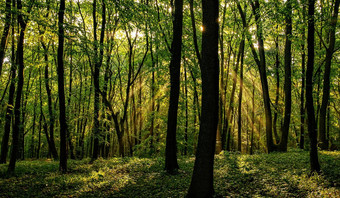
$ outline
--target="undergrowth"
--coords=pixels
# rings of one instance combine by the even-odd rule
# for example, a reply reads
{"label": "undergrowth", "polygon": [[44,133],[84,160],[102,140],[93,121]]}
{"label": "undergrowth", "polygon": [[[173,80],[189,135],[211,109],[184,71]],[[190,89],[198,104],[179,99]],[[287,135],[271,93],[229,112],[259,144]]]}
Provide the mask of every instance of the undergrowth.
{"label": "undergrowth", "polygon": [[[49,160],[21,161],[17,163],[15,175],[7,175],[7,165],[0,165],[0,197],[129,197],[184,197],[189,186],[194,162],[194,157],[182,157],[178,160],[180,168],[178,175],[168,175],[164,170],[164,158],[141,158],[133,157],[127,158],[98,159],[92,165],[89,159],[79,160],[68,160],[69,171],[66,175],[58,172],[59,163]],[[216,194],[226,197],[340,197],[340,152],[330,152],[324,151],[320,152],[320,161],[322,168],[322,174],[309,177],[309,153],[304,151],[294,150],[287,153],[258,154],[254,155],[243,155],[231,153],[223,153],[215,156],[214,183]]]}

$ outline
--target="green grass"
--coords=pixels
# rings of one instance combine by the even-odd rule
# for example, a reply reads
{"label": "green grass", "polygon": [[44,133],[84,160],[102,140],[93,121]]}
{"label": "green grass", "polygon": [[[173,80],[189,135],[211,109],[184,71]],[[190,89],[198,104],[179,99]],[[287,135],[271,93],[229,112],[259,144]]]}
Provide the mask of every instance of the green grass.
{"label": "green grass", "polygon": [[[69,161],[69,173],[64,175],[58,172],[58,162],[46,160],[32,161],[22,161],[17,163],[15,176],[6,176],[7,165],[0,165],[0,197],[130,197],[185,197],[190,182],[194,160],[193,156],[179,159],[180,170],[179,174],[174,176],[166,174],[163,169],[165,163],[163,158],[134,158],[114,158],[107,160],[100,159],[91,164],[88,159],[80,161]],[[323,173],[309,177],[309,153],[304,151],[295,150],[287,153],[259,154],[251,156],[228,153],[217,155],[215,159],[215,173],[214,184],[216,193],[228,197],[340,197],[340,152],[320,152],[320,161]]]}

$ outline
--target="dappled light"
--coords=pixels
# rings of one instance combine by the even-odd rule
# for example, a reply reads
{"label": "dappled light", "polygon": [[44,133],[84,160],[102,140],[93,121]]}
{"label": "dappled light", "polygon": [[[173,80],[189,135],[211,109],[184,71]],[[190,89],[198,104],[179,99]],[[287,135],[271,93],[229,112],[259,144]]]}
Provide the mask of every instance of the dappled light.
{"label": "dappled light", "polygon": [[[0,182],[0,191],[8,197],[61,197],[65,196],[82,197],[183,197],[186,192],[190,179],[194,158],[179,158],[179,164],[181,168],[178,175],[173,176],[166,173],[163,169],[164,158],[132,158],[99,159],[92,164],[87,159],[80,161],[69,161],[69,173],[63,175],[58,172],[58,163],[44,160],[19,162],[17,168],[16,176],[5,176],[6,169],[5,165],[0,165],[0,174],[2,178]],[[241,155],[225,152],[215,156],[214,176],[216,193],[225,196],[281,197],[337,197],[340,193],[339,189],[340,175],[339,170],[335,171],[340,162],[340,152],[320,152],[320,163],[328,165],[322,175],[315,175],[309,178],[308,161],[308,152],[293,149],[286,154],[278,153],[271,154]]]}

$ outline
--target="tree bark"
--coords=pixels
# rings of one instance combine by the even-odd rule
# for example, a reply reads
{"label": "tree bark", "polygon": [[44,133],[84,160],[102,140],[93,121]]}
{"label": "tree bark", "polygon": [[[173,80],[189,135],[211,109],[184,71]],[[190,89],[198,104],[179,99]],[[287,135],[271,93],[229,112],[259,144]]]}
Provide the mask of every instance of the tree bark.
{"label": "tree bark", "polygon": [[280,65],[279,54],[279,40],[278,36],[277,36],[275,44],[276,48],[276,58],[275,67],[276,85],[276,90],[275,105],[275,109],[273,121],[273,128],[274,136],[277,144],[280,140],[277,130],[277,122],[279,107],[278,102],[279,104],[280,88],[280,80],[279,69]]}
{"label": "tree bark", "polygon": [[255,121],[255,83],[254,78],[252,82],[253,87],[252,92],[252,126],[251,124],[252,128],[251,135],[250,155],[254,154],[253,153],[254,144],[253,146],[254,139],[254,135]]}
{"label": "tree bark", "polygon": [[166,140],[165,163],[165,169],[168,173],[172,174],[176,173],[179,167],[177,161],[177,142],[176,138],[177,122],[178,102],[180,87],[180,72],[181,60],[182,38],[183,11],[183,0],[175,0],[175,11],[173,25],[173,39],[171,47],[170,77],[170,97],[168,113],[167,132]]}
{"label": "tree bark", "polygon": [[6,0],[5,15],[5,23],[4,28],[1,39],[0,46],[0,78],[1,80],[2,69],[4,57],[6,49],[6,43],[9,32],[10,27],[11,13],[11,0]]}
{"label": "tree bark", "polygon": [[241,146],[242,142],[241,138],[242,126],[241,119],[242,107],[242,103],[243,85],[243,64],[244,50],[245,40],[243,35],[242,38],[240,45],[240,60],[241,58],[240,65],[240,89],[239,96],[238,113],[238,118],[237,122],[238,126],[238,151],[241,152]]}
{"label": "tree bark", "polygon": [[55,144],[54,137],[54,125],[55,119],[52,105],[52,101],[51,90],[49,86],[49,76],[48,53],[47,49],[48,50],[44,43],[42,43],[42,46],[44,50],[45,67],[44,72],[45,86],[48,98],[48,102],[49,120],[49,129],[50,141],[51,145],[50,146],[52,155],[55,161],[59,159],[57,151]]}
{"label": "tree bark", "polygon": [[[301,120],[300,127],[300,141],[299,145],[300,149],[304,149],[305,135],[305,81],[306,77],[305,72],[305,62],[306,57],[305,52],[305,27],[303,27],[302,32],[302,43],[301,48],[302,52],[301,63],[302,70],[301,77],[301,87],[300,106],[300,122]],[[304,0],[302,3],[303,8],[302,12],[303,16],[303,24],[305,24],[306,20],[306,3]]]}
{"label": "tree bark", "polygon": [[68,126],[66,120],[65,94],[64,87],[64,56],[63,58],[64,50],[64,20],[65,4],[65,0],[60,0],[60,4],[58,18],[58,50],[57,57],[58,63],[57,67],[58,81],[59,108],[60,114],[59,112],[60,132],[60,161],[59,168],[62,173],[68,172],[67,171],[67,145],[66,141],[67,141]]}
{"label": "tree bark", "polygon": [[310,141],[310,158],[311,172],[320,172],[320,166],[318,158],[317,143],[317,130],[315,116],[313,98],[313,81],[314,59],[314,34],[315,36],[314,18],[315,0],[308,0],[308,37],[307,41],[308,55],[307,65],[306,78],[306,102],[308,121],[308,130]]}
{"label": "tree bark", "polygon": [[[268,153],[269,153],[275,150],[275,146],[273,142],[272,131],[272,120],[271,105],[269,93],[268,83],[266,71],[266,61],[264,48],[263,29],[260,12],[260,5],[259,0],[255,0],[255,2],[251,2],[251,4],[255,17],[257,32],[258,45],[259,53],[259,57],[258,57],[253,44],[251,43],[252,52],[254,56],[255,61],[257,64],[259,70],[261,82],[263,93],[264,107],[265,111],[266,127],[266,140]],[[251,41],[251,38],[248,37],[248,41]]]}
{"label": "tree bark", "polygon": [[23,85],[24,85],[24,64],[23,49],[26,24],[21,13],[22,7],[21,0],[17,0],[17,9],[19,10],[18,17],[18,21],[20,25],[21,29],[20,30],[20,34],[17,49],[17,53],[18,75],[18,79],[16,97],[14,109],[14,117],[15,119],[13,127],[12,136],[12,151],[9,165],[8,170],[8,172],[14,172],[18,152],[19,148],[19,137],[22,125],[20,117],[21,102]]}
{"label": "tree bark", "polygon": [[218,48],[218,32],[219,26],[218,22],[219,0],[202,0],[203,16],[202,48],[202,63],[201,67],[202,83],[202,111],[200,129],[195,163],[191,182],[187,197],[212,197],[214,193],[213,184],[213,173],[214,157],[218,119],[219,84],[219,71]]}
{"label": "tree bark", "polygon": [[[15,88],[16,74],[17,66],[15,60],[15,47],[14,34],[12,34],[12,47],[11,52],[12,50],[11,65],[11,79],[9,91],[8,102],[6,109],[5,121],[4,132],[3,139],[2,137],[1,149],[0,164],[5,164],[7,160],[8,150],[8,145],[11,127],[12,120],[13,114],[13,107]],[[14,32],[14,28],[12,25],[12,32]]]}
{"label": "tree bark", "polygon": [[334,51],[335,41],[335,37],[337,21],[338,17],[339,5],[340,0],[336,0],[334,5],[334,9],[332,17],[330,23],[329,42],[329,46],[326,51],[325,66],[323,85],[322,104],[320,109],[319,122],[319,136],[320,148],[325,150],[329,148],[329,140],[326,135],[326,116],[327,108],[329,104],[330,92],[330,82],[331,64]]}
{"label": "tree bark", "polygon": [[285,54],[284,56],[285,60],[285,80],[284,84],[285,100],[285,106],[284,121],[283,126],[281,130],[281,137],[279,147],[280,151],[287,152],[288,136],[290,126],[291,108],[291,59],[292,61],[291,47],[292,41],[291,43],[292,29],[292,7],[291,0],[287,0],[286,3],[287,12],[286,15],[286,33]]}

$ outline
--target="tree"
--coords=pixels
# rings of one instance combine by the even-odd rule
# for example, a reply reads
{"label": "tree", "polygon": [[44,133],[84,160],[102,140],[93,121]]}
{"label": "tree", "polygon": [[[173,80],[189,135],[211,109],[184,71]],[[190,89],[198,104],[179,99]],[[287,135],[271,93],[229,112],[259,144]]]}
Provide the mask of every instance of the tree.
{"label": "tree", "polygon": [[291,43],[292,29],[292,4],[291,0],[287,0],[286,3],[286,7],[287,11],[286,16],[286,31],[285,35],[286,37],[284,57],[285,67],[285,80],[284,84],[285,102],[284,122],[281,131],[281,137],[279,146],[279,150],[282,151],[287,151],[288,137],[289,129],[290,125],[291,109],[291,62],[292,56],[291,49],[292,41]]}
{"label": "tree", "polygon": [[66,142],[67,138],[68,126],[66,120],[65,94],[64,89],[64,20],[65,4],[65,0],[60,0],[60,4],[58,16],[58,49],[57,58],[58,66],[57,64],[58,84],[59,105],[59,109],[60,135],[60,161],[59,168],[62,173],[65,173],[67,170],[67,151],[66,146],[67,148]]}
{"label": "tree", "polygon": [[1,39],[0,46],[0,78],[1,80],[2,69],[5,52],[6,47],[6,43],[10,27],[11,11],[11,0],[6,0],[5,15],[5,23],[4,28]]}
{"label": "tree", "polygon": [[[24,46],[24,40],[27,23],[23,16],[21,12],[22,8],[22,5],[21,0],[17,0],[17,9],[19,10],[18,17],[18,21],[21,29],[20,30],[20,34],[18,43],[17,48],[17,55],[18,77],[18,81],[17,86],[15,103],[14,110],[14,122],[12,134],[12,149],[10,161],[8,169],[8,172],[14,172],[17,158],[17,154],[19,149],[19,136],[21,131],[22,133],[22,125],[20,115],[21,106],[22,92],[24,81],[24,54],[23,50]],[[29,10],[28,14],[30,12],[30,8]]]}
{"label": "tree", "polygon": [[[301,65],[302,69],[301,70],[302,75],[301,80],[302,81],[301,85],[300,104],[300,122],[301,120],[300,129],[300,145],[299,143],[300,149],[304,149],[305,136],[304,132],[305,132],[305,107],[305,78],[306,80],[305,73],[306,65],[305,67],[306,60],[305,62],[306,57],[305,50],[305,27],[302,27],[302,39],[301,52],[302,50],[301,59]],[[306,0],[302,1],[302,15],[303,24],[305,24],[306,20]]]}
{"label": "tree", "polygon": [[213,184],[213,173],[214,157],[218,119],[219,84],[219,71],[218,48],[218,32],[219,26],[218,22],[219,10],[219,0],[202,0],[203,18],[202,47],[202,63],[201,67],[202,85],[202,111],[201,120],[196,157],[192,178],[188,193],[188,197],[212,197],[214,193]]}
{"label": "tree", "polygon": [[308,0],[308,36],[307,40],[308,56],[307,64],[306,79],[306,102],[308,121],[308,130],[310,142],[310,158],[311,172],[320,172],[320,165],[318,160],[317,141],[317,132],[315,116],[313,100],[313,81],[314,59],[314,42],[315,26],[314,28],[315,21],[314,17],[315,1],[313,0]]}
{"label": "tree", "polygon": [[329,45],[327,49],[326,50],[325,67],[323,85],[322,104],[320,108],[319,123],[319,137],[320,145],[321,149],[328,149],[329,145],[329,140],[326,136],[326,117],[327,107],[329,106],[330,90],[330,79],[331,67],[332,59],[334,51],[335,43],[335,35],[339,9],[339,4],[340,0],[336,0],[334,6],[333,16],[331,17],[330,22],[330,30],[328,34],[329,38]]}
{"label": "tree", "polygon": [[94,115],[94,142],[92,160],[96,160],[98,158],[99,146],[99,135],[100,130],[99,127],[99,107],[100,103],[99,98],[100,93],[99,76],[100,68],[102,64],[103,56],[103,51],[104,47],[103,46],[105,30],[106,19],[105,15],[106,15],[105,11],[106,11],[105,3],[103,0],[102,7],[102,23],[100,39],[100,53],[98,58],[97,28],[96,9],[96,0],[94,0],[93,3],[93,21],[94,29],[93,27],[94,35],[94,57],[95,65],[93,77],[94,83]]}
{"label": "tree", "polygon": [[181,60],[182,38],[183,11],[183,0],[175,0],[175,11],[173,23],[173,38],[171,48],[170,76],[170,97],[168,114],[167,129],[165,161],[165,170],[169,173],[176,173],[179,167],[177,161],[177,146],[176,135],[177,123],[178,101],[180,89],[180,70]]}
{"label": "tree", "polygon": [[[15,88],[16,73],[17,67],[15,61],[15,47],[14,34],[12,34],[12,46],[11,53],[12,51],[11,58],[11,70],[10,68],[11,75],[9,92],[8,101],[6,109],[5,124],[4,129],[4,133],[1,144],[0,164],[5,164],[7,160],[8,149],[8,145],[11,127],[12,117],[13,111],[13,107]],[[12,32],[14,32],[14,26],[12,26]],[[12,19],[14,22],[14,16],[13,14]],[[15,0],[13,0],[13,5],[15,2]]]}

